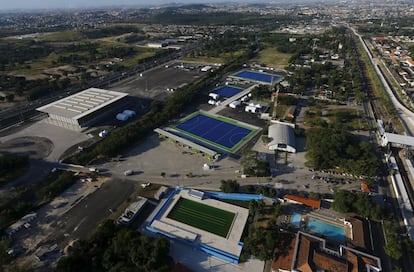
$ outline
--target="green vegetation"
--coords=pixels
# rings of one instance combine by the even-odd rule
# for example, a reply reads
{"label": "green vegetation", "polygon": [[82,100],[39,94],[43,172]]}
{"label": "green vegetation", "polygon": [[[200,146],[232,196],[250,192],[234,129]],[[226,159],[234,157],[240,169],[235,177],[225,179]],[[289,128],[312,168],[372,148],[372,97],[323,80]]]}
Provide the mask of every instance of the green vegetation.
{"label": "green vegetation", "polygon": [[[397,116],[396,110],[391,103],[388,96],[384,90],[384,88],[370,61],[368,56],[361,43],[358,41],[356,46],[357,50],[360,55],[362,60],[361,64],[366,77],[365,81],[366,80],[372,91],[373,96],[379,100],[379,106],[381,106],[381,114],[384,119],[389,119],[393,118]],[[402,125],[398,120],[397,123],[392,123],[398,130],[402,130]],[[354,35],[353,39],[358,39]]]}
{"label": "green vegetation", "polygon": [[[190,25],[261,25],[259,26],[269,25],[273,30],[275,27],[275,22],[277,22],[281,25],[288,22],[292,22],[296,18],[289,16],[281,15],[277,16],[273,14],[269,15],[262,14],[251,12],[245,13],[223,12],[212,12],[204,13],[199,11],[201,7],[196,7],[200,5],[196,5],[193,13],[186,13],[178,12],[174,7],[165,9],[165,11],[158,13],[151,18],[145,18],[144,22],[149,23],[153,23],[167,25],[175,24]],[[311,20],[310,16],[304,16],[299,19],[306,20]]]}
{"label": "green vegetation", "polygon": [[251,91],[251,99],[256,100],[269,100],[271,96],[271,94],[273,90],[270,90],[269,87],[262,85],[260,85],[256,87]]}
{"label": "green vegetation", "polygon": [[218,76],[229,72],[241,67],[251,57],[254,47],[252,47],[244,54],[234,59],[227,64],[222,66],[213,73],[208,73],[207,77],[197,82],[185,86],[175,91],[166,103],[155,101],[152,103],[150,111],[138,120],[116,130],[98,144],[82,152],[71,159],[72,162],[84,164],[98,157],[115,156],[122,150],[143,139],[156,128],[160,126],[169,120],[179,115],[188,105],[192,105],[199,98],[199,94],[210,89]]}
{"label": "green vegetation", "polygon": [[11,193],[14,197],[12,199],[5,201],[0,205],[0,229],[4,228],[16,221],[26,214],[37,209],[54,198],[65,190],[71,185],[72,185],[77,178],[70,172],[63,172],[57,171],[57,172],[49,174],[41,184],[37,184],[32,187],[26,185],[15,188]]}
{"label": "green vegetation", "polygon": [[12,244],[12,243],[11,239],[5,237],[1,237],[0,240],[0,269],[1,269],[11,261],[13,256],[9,255],[8,252]]}
{"label": "green vegetation", "polygon": [[163,238],[151,238],[140,234],[131,230],[122,228],[118,226],[111,220],[107,220],[100,224],[92,235],[88,239],[75,242],[71,251],[68,256],[62,257],[57,264],[57,271],[65,272],[80,271],[78,272],[89,271],[129,271],[158,272],[170,271],[172,259],[168,256],[169,248],[169,241]]}
{"label": "green vegetation", "polygon": [[269,260],[273,258],[274,251],[279,241],[279,227],[276,222],[276,218],[280,215],[282,208],[280,204],[277,204],[266,206],[263,201],[255,201],[253,200],[249,202],[249,216],[245,231],[246,235],[243,240],[244,244],[243,250],[241,258],[243,259],[247,256],[253,255],[262,260]]}
{"label": "green vegetation", "polygon": [[186,105],[190,105],[197,97],[198,93],[206,89],[213,82],[214,78],[208,78],[186,86],[175,91],[168,101],[164,104],[157,102],[152,103],[150,111],[138,120],[114,131],[110,135],[93,147],[75,156],[71,160],[76,163],[87,163],[99,156],[105,156],[109,157],[117,155],[122,149],[126,148],[145,137],[156,128],[160,126],[164,123],[178,115]]}
{"label": "green vegetation", "polygon": [[235,180],[221,180],[221,184],[220,189],[221,191],[227,193],[231,193],[238,192],[240,188],[240,184]]}
{"label": "green vegetation", "polygon": [[306,155],[310,167],[322,169],[328,169],[339,168],[346,172],[358,175],[372,176],[376,176],[381,165],[381,160],[375,150],[373,145],[371,143],[359,140],[357,136],[352,134],[345,129],[340,127],[330,127],[328,128],[312,128],[307,131],[307,141],[306,145],[307,151]]}
{"label": "green vegetation", "polygon": [[7,154],[0,156],[0,185],[8,182],[25,173],[25,169],[27,168],[29,164],[29,160],[28,156],[22,156],[10,154]]}
{"label": "green vegetation", "polygon": [[396,260],[398,260],[402,257],[403,253],[403,247],[401,242],[401,238],[398,233],[398,227],[396,223],[385,221],[384,224],[384,228],[386,239],[386,244],[384,247],[385,253],[392,258]]}
{"label": "green vegetation", "polygon": [[[106,27],[83,30],[70,30],[60,31],[39,37],[35,39],[11,40],[0,40],[0,49],[3,54],[0,57],[0,83],[8,101],[25,99],[32,100],[49,95],[57,91],[63,90],[73,84],[84,84],[89,80],[103,76],[112,71],[118,71],[128,67],[136,65],[143,61],[152,61],[153,57],[169,53],[169,50],[162,50],[140,47],[131,44],[133,39],[122,43],[121,38],[126,39],[136,34],[141,37],[145,34],[135,25],[110,25]],[[120,39],[117,35],[123,35]]]}
{"label": "green vegetation", "polygon": [[288,65],[291,58],[293,54],[280,52],[276,47],[269,47],[259,51],[258,56],[259,54],[258,58],[253,59],[253,61],[261,63],[264,63],[271,67],[283,66],[281,67],[283,67]]}
{"label": "green vegetation", "polygon": [[305,122],[307,126],[312,127],[326,127],[338,124],[342,127],[348,130],[368,130],[369,126],[367,122],[361,116],[361,112],[357,110],[352,108],[340,107],[331,107],[318,102],[316,106],[310,106],[308,110],[306,110],[305,115]]}
{"label": "green vegetation", "polygon": [[71,172],[63,172],[58,178],[36,192],[36,194],[39,199],[40,200],[44,202],[48,202],[52,200],[73,184],[74,184],[77,179],[77,177]]}
{"label": "green vegetation", "polygon": [[[249,49],[254,40],[254,38],[251,33],[242,33],[234,31],[226,31],[222,36],[218,36],[214,39],[207,41],[204,45],[202,49],[193,51],[189,53],[186,57],[187,60],[202,61],[200,60],[206,59],[210,63],[227,63],[232,61],[236,58],[243,56]],[[245,41],[241,41],[241,38],[245,39]]]}
{"label": "green vegetation", "polygon": [[194,227],[223,237],[227,237],[231,225],[232,225],[235,214],[230,212],[197,202],[184,198],[180,198],[175,205],[167,217],[172,219]]}
{"label": "green vegetation", "polygon": [[249,150],[246,150],[243,154],[241,160],[241,164],[243,168],[243,174],[248,175],[260,177],[265,177],[270,175],[270,167],[268,162],[267,161],[263,161],[258,159],[258,152]]}
{"label": "green vegetation", "polygon": [[277,47],[268,47],[268,48],[260,50],[259,52],[259,56],[257,58],[253,59],[253,61],[261,63],[265,63],[267,66],[275,68],[280,67],[284,67],[288,65],[291,58],[293,54],[286,53],[280,52],[278,51]]}
{"label": "green vegetation", "polygon": [[372,219],[379,220],[382,214],[381,207],[377,204],[373,203],[371,199],[367,194],[359,192],[360,193],[354,193],[344,190],[338,190],[334,192],[333,198],[334,196],[334,201],[332,204],[332,208],[336,211],[343,213],[355,213],[362,217],[366,217]]}

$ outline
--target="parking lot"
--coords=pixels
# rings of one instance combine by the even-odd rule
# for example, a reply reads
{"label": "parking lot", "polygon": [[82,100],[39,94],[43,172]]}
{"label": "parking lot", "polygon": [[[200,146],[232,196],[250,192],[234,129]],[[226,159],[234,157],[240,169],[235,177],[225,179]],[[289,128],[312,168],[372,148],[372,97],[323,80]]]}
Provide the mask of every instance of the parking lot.
{"label": "parking lot", "polygon": [[69,148],[72,146],[89,139],[89,137],[83,133],[62,128],[46,123],[45,120],[41,120],[30,125],[16,132],[0,138],[0,152],[6,148],[8,152],[28,153],[33,158],[42,159],[53,162],[57,162],[62,154]]}
{"label": "parking lot", "polygon": [[176,89],[179,87],[192,82],[198,79],[203,75],[197,67],[197,65],[186,65],[181,67],[181,63],[175,62],[171,62],[164,66],[160,66],[150,70],[114,84],[109,89],[111,90],[128,93],[132,96],[147,98],[156,100],[165,101],[172,93],[171,89]]}

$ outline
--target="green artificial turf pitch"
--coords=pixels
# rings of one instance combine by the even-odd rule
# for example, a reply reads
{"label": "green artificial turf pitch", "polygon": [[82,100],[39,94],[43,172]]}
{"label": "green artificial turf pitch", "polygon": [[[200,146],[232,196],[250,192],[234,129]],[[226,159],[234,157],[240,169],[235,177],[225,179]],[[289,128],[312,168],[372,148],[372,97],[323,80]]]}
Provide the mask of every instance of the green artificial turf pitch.
{"label": "green artificial turf pitch", "polygon": [[205,231],[224,237],[226,237],[232,224],[235,214],[230,212],[207,205],[184,198],[180,198],[176,204],[170,212],[167,217],[180,222]]}

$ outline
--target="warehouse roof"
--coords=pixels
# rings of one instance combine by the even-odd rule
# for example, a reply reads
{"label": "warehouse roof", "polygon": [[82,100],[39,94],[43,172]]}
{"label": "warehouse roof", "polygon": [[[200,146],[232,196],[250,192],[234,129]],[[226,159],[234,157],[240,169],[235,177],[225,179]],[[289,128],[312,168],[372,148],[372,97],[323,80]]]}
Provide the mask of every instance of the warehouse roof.
{"label": "warehouse roof", "polygon": [[37,110],[45,113],[57,115],[67,118],[75,119],[79,119],[87,115],[121,99],[128,95],[127,93],[118,92],[95,88],[90,88],[88,89],[67,97],[46,105],[41,107],[37,108]]}
{"label": "warehouse roof", "polygon": [[268,142],[268,147],[275,145],[279,145],[281,144],[289,146],[293,149],[296,150],[295,136],[294,130],[291,126],[282,124],[274,124],[268,127],[268,137],[272,139],[272,140],[269,144]]}

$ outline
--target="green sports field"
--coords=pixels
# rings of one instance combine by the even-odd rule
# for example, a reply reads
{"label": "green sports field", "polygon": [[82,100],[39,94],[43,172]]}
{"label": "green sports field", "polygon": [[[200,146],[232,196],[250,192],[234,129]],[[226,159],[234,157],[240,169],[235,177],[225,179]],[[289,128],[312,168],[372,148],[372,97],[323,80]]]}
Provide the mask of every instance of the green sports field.
{"label": "green sports field", "polygon": [[176,204],[170,212],[167,217],[180,222],[205,231],[224,237],[226,237],[232,224],[235,214],[230,212],[207,205],[184,198],[180,198]]}

